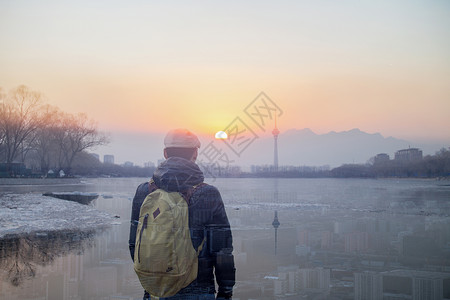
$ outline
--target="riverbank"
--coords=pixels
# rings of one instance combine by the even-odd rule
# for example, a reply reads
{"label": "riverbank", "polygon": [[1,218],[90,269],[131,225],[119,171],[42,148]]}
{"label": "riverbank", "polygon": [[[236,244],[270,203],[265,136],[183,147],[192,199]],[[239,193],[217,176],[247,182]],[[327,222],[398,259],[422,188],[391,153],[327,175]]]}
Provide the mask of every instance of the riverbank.
{"label": "riverbank", "polygon": [[81,178],[0,178],[0,186],[3,185],[52,185],[65,184],[63,185],[79,184],[82,182]]}
{"label": "riverbank", "polygon": [[108,227],[118,223],[117,219],[88,205],[84,205],[69,201],[28,193],[30,194],[5,194],[0,196],[0,239],[4,238],[9,235],[14,235],[38,233],[67,230],[76,230],[80,231],[93,230]]}

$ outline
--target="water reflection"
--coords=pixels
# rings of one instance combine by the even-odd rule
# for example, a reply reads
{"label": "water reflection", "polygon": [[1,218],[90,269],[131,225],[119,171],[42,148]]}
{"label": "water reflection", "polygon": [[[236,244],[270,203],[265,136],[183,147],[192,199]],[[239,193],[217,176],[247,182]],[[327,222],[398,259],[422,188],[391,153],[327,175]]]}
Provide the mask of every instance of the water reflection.
{"label": "water reflection", "polygon": [[0,273],[2,281],[8,281],[14,286],[20,286],[26,280],[35,277],[37,267],[50,265],[54,262],[55,258],[71,254],[82,255],[85,249],[91,247],[94,242],[95,231],[78,232],[72,231],[61,231],[57,232],[38,233],[26,235],[7,237],[0,241],[0,268],[4,271]]}
{"label": "water reflection", "polygon": [[[381,299],[388,297],[399,299],[409,299],[432,293],[439,299],[450,299],[450,186],[440,186],[438,182],[417,180],[340,180],[318,179],[217,179],[214,183],[221,191],[233,233],[235,262],[237,270],[237,281],[233,299],[285,299]],[[143,179],[120,179],[96,179],[86,190],[114,196],[107,199],[100,197],[94,205],[98,209],[120,217],[122,223],[93,238],[96,244],[86,249],[82,255],[76,255],[77,251],[54,259],[44,270],[39,264],[31,261],[35,267],[35,277],[22,283],[19,288],[1,286],[0,299],[142,299],[142,289],[133,269],[127,246],[131,203],[136,187]],[[274,249],[274,219],[276,210],[280,224],[277,230],[276,256]],[[20,244],[10,244],[11,249],[26,247]]]}
{"label": "water reflection", "polygon": [[277,253],[277,232],[278,228],[280,225],[280,223],[278,219],[278,213],[275,209],[274,215],[274,219],[272,223],[273,228],[274,226],[275,234],[275,256]]}
{"label": "water reflection", "polygon": [[[298,297],[326,299],[381,299],[384,291],[388,295],[389,285],[380,285],[377,296],[369,297],[363,292],[373,288],[372,281],[361,281],[361,275],[370,272],[373,279],[381,282],[387,278],[397,277],[400,282],[402,277],[408,276],[410,282],[427,279],[435,288],[434,293],[446,294],[444,287],[449,286],[450,274],[449,248],[450,242],[450,224],[448,219],[433,217],[401,214],[352,212],[333,210],[325,213],[321,210],[304,212],[282,209],[283,225],[278,228],[278,248],[277,255],[273,256],[273,236],[267,231],[240,225],[241,229],[235,231],[235,255],[240,283],[235,293],[245,299],[253,298],[262,299],[275,299],[291,295],[292,299],[299,299]],[[239,210],[239,216],[230,212],[233,222],[252,216],[254,221],[255,212]],[[262,219],[270,219],[272,213],[262,211],[258,216]],[[411,285],[410,294],[415,293]],[[355,298],[355,293],[362,296]]]}
{"label": "water reflection", "polygon": [[[237,195],[231,198],[232,205],[240,206],[239,210],[230,211],[229,216],[235,239],[235,257],[238,273],[238,283],[235,294],[242,299],[386,299],[386,297],[408,299],[450,299],[450,189],[423,182],[367,181],[285,180],[278,193],[279,202],[273,202],[273,192],[261,186],[250,193]],[[277,230],[277,256],[273,253],[274,227],[270,222],[274,217],[274,210],[264,208],[276,208],[277,214],[282,215],[283,223]],[[393,289],[392,281],[399,289]]]}

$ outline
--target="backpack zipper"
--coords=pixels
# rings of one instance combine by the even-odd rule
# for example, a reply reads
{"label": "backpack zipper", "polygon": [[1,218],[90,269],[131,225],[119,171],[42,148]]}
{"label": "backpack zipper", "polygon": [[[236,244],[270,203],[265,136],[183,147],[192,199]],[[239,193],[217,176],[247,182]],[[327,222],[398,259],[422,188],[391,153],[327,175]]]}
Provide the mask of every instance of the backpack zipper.
{"label": "backpack zipper", "polygon": [[147,223],[149,215],[148,213],[144,216],[143,225],[141,229],[139,239],[138,256],[138,261],[140,264],[140,251],[142,236],[143,231],[147,228]]}

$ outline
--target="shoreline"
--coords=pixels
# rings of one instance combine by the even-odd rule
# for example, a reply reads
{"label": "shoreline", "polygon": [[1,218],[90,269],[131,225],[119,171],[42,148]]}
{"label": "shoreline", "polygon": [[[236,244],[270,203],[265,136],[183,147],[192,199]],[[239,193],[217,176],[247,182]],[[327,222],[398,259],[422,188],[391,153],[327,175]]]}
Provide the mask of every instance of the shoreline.
{"label": "shoreline", "polygon": [[4,186],[25,185],[56,185],[60,184],[62,185],[66,184],[70,185],[75,184],[81,184],[82,182],[82,178],[0,178],[0,186]]}

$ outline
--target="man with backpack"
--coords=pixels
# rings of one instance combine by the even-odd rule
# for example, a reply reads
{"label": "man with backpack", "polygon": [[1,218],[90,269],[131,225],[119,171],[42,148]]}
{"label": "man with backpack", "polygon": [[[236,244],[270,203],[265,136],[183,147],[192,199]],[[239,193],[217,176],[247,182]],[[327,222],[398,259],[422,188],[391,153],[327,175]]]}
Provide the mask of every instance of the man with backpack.
{"label": "man with backpack", "polygon": [[[134,263],[134,268],[145,291],[144,299],[192,300],[231,299],[235,278],[234,260],[232,253],[232,236],[229,223],[219,191],[214,187],[203,182],[204,178],[203,173],[195,163],[200,143],[196,135],[185,129],[177,129],[169,132],[164,139],[164,156],[166,160],[157,168],[150,181],[139,185],[133,200],[129,243],[130,253]],[[218,286],[217,299],[215,295],[215,280]]]}

